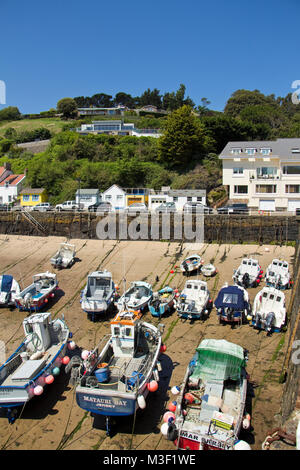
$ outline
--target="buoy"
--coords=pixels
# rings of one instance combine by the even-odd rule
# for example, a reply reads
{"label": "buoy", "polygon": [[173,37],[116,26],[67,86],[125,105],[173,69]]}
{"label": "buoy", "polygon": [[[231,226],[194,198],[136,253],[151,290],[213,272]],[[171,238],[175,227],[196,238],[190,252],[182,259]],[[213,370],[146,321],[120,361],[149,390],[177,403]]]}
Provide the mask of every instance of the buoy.
{"label": "buoy", "polygon": [[249,315],[247,315],[247,320],[250,321],[252,320],[252,317]]}
{"label": "buoy", "polygon": [[170,402],[168,406],[169,411],[174,412],[175,412],[177,406],[177,402],[175,401],[171,402]]}
{"label": "buoy", "polygon": [[51,298],[54,298],[55,294],[53,292],[51,295]]}
{"label": "buoy", "polygon": [[173,274],[174,272],[174,270],[170,270],[170,273]]}
{"label": "buoy", "polygon": [[165,344],[162,344],[160,348],[160,352],[165,352],[167,348]]}
{"label": "buoy", "polygon": [[45,301],[45,303],[48,303],[48,298],[46,298]]}
{"label": "buoy", "polygon": [[167,436],[169,426],[170,425],[166,422],[162,424],[161,429],[161,433],[164,435],[162,436]]}
{"label": "buoy", "polygon": [[60,371],[59,367],[55,367],[52,371],[52,374],[55,376],[59,375]]}
{"label": "buoy", "polygon": [[68,349],[70,350],[74,350],[76,346],[76,345],[74,341],[70,341],[69,343],[68,341]]}
{"label": "buoy", "polygon": [[171,393],[174,395],[178,395],[180,392],[180,387],[178,386],[173,386],[171,390]]}
{"label": "buoy", "polygon": [[177,288],[173,290],[175,291],[173,292],[178,293],[178,289]]}
{"label": "buoy", "polygon": [[62,359],[62,363],[65,365],[67,365],[70,361],[70,357],[66,356],[65,355]]}
{"label": "buoy", "polygon": [[244,418],[242,424],[243,429],[249,429],[250,427],[250,420],[246,418]]}
{"label": "buoy", "polygon": [[85,360],[89,357],[90,351],[86,350],[83,350],[81,354],[81,358],[84,360]]}
{"label": "buoy", "polygon": [[45,383],[48,384],[52,384],[54,381],[54,376],[50,374],[51,375],[46,376],[45,379]]}
{"label": "buoy", "polygon": [[36,385],[38,386],[35,386],[33,390],[34,394],[35,395],[37,396],[42,394],[43,392],[43,387],[40,385]]}
{"label": "buoy", "polygon": [[172,412],[169,411],[167,412],[163,415],[163,420],[166,424],[167,422],[168,424],[169,420],[175,420],[175,414]]}
{"label": "buoy", "polygon": [[45,383],[45,377],[42,376],[37,379],[37,384],[41,386],[43,386]]}
{"label": "buoy", "polygon": [[188,401],[190,404],[194,402],[194,398],[192,394],[188,393],[187,392],[184,396],[184,399]]}
{"label": "buoy", "polygon": [[28,395],[31,399],[34,395],[34,387],[30,387],[28,390]]}
{"label": "buoy", "polygon": [[145,409],[146,407],[146,403],[145,399],[143,395],[139,395],[137,398],[137,400],[138,404],[141,409]]}
{"label": "buoy", "polygon": [[119,286],[117,285],[115,285],[115,289],[118,290],[119,290]]}
{"label": "buoy", "polygon": [[234,444],[234,450],[251,450],[251,449],[250,445],[247,442],[240,440],[238,441]]}
{"label": "buoy", "polygon": [[150,392],[154,392],[158,390],[158,383],[154,380],[153,380],[147,384],[147,387]]}

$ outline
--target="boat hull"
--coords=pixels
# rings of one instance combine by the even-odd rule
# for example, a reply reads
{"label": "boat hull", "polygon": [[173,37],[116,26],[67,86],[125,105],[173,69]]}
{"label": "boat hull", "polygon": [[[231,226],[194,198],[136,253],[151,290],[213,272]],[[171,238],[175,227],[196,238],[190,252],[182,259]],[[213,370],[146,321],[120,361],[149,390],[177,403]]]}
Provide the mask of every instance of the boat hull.
{"label": "boat hull", "polygon": [[79,407],[89,412],[105,416],[128,416],[133,415],[137,407],[137,396],[135,395],[122,394],[114,395],[106,393],[97,392],[94,390],[90,392],[82,387],[77,387],[76,392],[76,401]]}

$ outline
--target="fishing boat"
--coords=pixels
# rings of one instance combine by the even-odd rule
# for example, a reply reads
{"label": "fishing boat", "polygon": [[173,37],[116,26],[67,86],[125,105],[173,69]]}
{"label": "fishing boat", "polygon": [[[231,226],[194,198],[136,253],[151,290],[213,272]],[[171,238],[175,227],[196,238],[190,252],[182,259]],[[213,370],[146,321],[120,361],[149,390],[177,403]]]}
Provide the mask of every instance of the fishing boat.
{"label": "fishing boat", "polygon": [[209,263],[204,265],[201,268],[201,274],[202,274],[206,277],[210,277],[214,276],[217,272],[217,270],[215,266],[213,264]]}
{"label": "fishing boat", "polygon": [[253,287],[257,287],[261,280],[263,271],[257,260],[252,258],[244,258],[238,269],[234,271],[233,279],[235,283],[246,288]]}
{"label": "fishing boat", "polygon": [[59,374],[61,365],[64,363],[69,338],[71,335],[67,326],[63,318],[51,320],[51,313],[37,313],[25,318],[23,322],[25,337],[20,345],[16,350],[6,361],[0,368],[0,407],[6,410],[9,421],[12,422],[15,420],[18,410],[34,397],[42,394],[45,386],[55,382],[55,376]]}
{"label": "fishing boat", "polygon": [[275,332],[280,332],[285,325],[286,321],[285,293],[273,287],[264,287],[256,296],[254,300],[251,323],[255,328],[262,329],[268,333]]}
{"label": "fishing boat", "polygon": [[102,316],[114,307],[115,293],[116,292],[115,285],[112,279],[112,274],[106,270],[98,271],[93,272],[88,275],[87,283],[81,294],[81,298],[80,300],[83,311],[87,313],[89,318],[93,320],[98,316]]}
{"label": "fishing boat", "polygon": [[204,339],[199,345],[194,356],[188,366],[177,400],[175,413],[166,416],[167,420],[161,429],[168,439],[173,441],[178,450],[220,450],[251,449],[247,443],[239,440],[239,434],[242,427],[246,428],[250,426],[250,417],[245,412],[245,406],[247,390],[247,376],[245,368],[247,361],[247,352],[241,346],[224,340]]}
{"label": "fishing boat", "polygon": [[150,313],[155,317],[160,317],[167,313],[171,311],[174,305],[174,301],[176,293],[174,289],[168,286],[166,286],[158,291],[153,293],[153,298],[149,301],[148,305]]}
{"label": "fishing boat", "polygon": [[201,257],[197,254],[195,254],[188,256],[180,265],[180,269],[184,274],[188,274],[192,272],[199,271],[200,271],[203,261]]}
{"label": "fishing boat", "polygon": [[15,302],[16,296],[18,296],[20,292],[20,287],[18,282],[10,275],[3,275],[1,276],[0,277],[0,306],[3,307],[13,307],[15,306]]}
{"label": "fishing boat", "polygon": [[72,267],[71,266],[74,264],[75,260],[76,251],[75,249],[75,245],[74,245],[67,243],[61,243],[59,250],[53,255],[50,261],[52,266],[59,269]]}
{"label": "fishing boat", "polygon": [[149,323],[141,321],[141,313],[130,309],[126,309],[117,313],[115,317],[110,323],[111,330],[92,351],[82,351],[81,368],[76,364],[77,377],[75,381],[76,387],[76,400],[79,407],[94,414],[106,416],[106,426],[107,436],[111,431],[111,417],[134,415],[138,408],[144,409],[146,405],[146,397],[150,391],[157,391],[159,378],[158,369],[158,363],[164,326],[161,324],[156,327]]}
{"label": "fishing boat", "polygon": [[236,285],[230,286],[226,283],[220,290],[214,303],[217,310],[217,314],[219,317],[219,322],[236,322],[241,324],[246,322],[247,318],[251,311],[251,306],[248,293],[243,287]]}
{"label": "fishing boat", "polygon": [[176,301],[176,305],[178,316],[182,318],[191,320],[198,319],[202,319],[205,315],[209,314],[212,307],[212,301],[210,298],[210,294],[207,285],[206,281],[196,280],[190,280],[185,283],[185,286],[179,297]]}
{"label": "fishing boat", "polygon": [[131,284],[128,290],[125,291],[122,296],[118,299],[117,303],[117,307],[119,311],[120,311],[126,308],[137,310],[145,310],[148,306],[149,301],[152,299],[153,294],[152,287],[149,283],[142,281],[135,281],[131,283]]}
{"label": "fishing boat", "polygon": [[277,289],[282,290],[289,289],[292,285],[291,276],[289,272],[289,266],[288,262],[281,260],[277,259],[273,259],[271,263],[266,270],[265,279],[267,286],[271,287],[275,287]]}
{"label": "fishing boat", "polygon": [[44,273],[40,273],[33,276],[33,283],[20,292],[15,299],[17,308],[21,311],[23,310],[28,311],[38,311],[47,305],[49,301],[49,299],[54,298],[56,289],[58,288],[58,283],[56,274],[46,272]]}

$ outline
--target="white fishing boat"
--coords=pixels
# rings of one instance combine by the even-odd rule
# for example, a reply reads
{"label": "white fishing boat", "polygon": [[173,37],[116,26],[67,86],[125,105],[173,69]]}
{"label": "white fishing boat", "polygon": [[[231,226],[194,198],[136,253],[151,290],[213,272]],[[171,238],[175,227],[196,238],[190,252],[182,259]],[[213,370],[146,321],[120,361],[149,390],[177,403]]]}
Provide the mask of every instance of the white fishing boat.
{"label": "white fishing boat", "polygon": [[265,330],[267,333],[280,332],[285,325],[286,321],[286,317],[285,294],[281,291],[273,287],[264,287],[256,296],[254,300],[252,313],[251,324],[256,328]]}
{"label": "white fishing boat", "polygon": [[77,384],[76,389],[76,400],[79,407],[92,413],[106,416],[106,429],[109,436],[111,429],[110,418],[118,416],[129,416],[134,414],[138,408],[146,408],[146,398],[149,392],[156,391],[158,387],[159,375],[157,368],[162,340],[163,325],[155,326],[149,323],[141,321],[141,312],[126,309],[118,313],[110,323],[111,329],[110,335],[106,335],[92,351],[82,351],[82,358],[72,359],[76,363],[73,376],[73,383]]}
{"label": "white fishing boat", "polygon": [[261,280],[263,271],[257,259],[249,258],[244,258],[241,263],[237,270],[234,270],[233,280],[237,284],[246,288],[253,287],[257,287]]}
{"label": "white fishing boat", "polygon": [[270,287],[274,287],[280,290],[283,290],[291,288],[292,284],[291,276],[289,270],[289,265],[287,261],[277,259],[273,259],[271,264],[268,267],[266,271],[265,278],[266,284]]}
{"label": "white fishing boat", "polygon": [[58,283],[56,274],[47,272],[43,273],[40,273],[33,276],[33,283],[28,286],[17,295],[15,300],[16,306],[19,310],[32,311],[38,311],[47,305],[50,299],[54,298],[56,289],[58,288]]}
{"label": "white fishing boat", "polygon": [[197,254],[195,254],[188,256],[180,265],[180,270],[185,274],[187,274],[196,271],[200,271],[203,261],[201,257]]}
{"label": "white fishing boat", "polygon": [[217,270],[215,266],[213,264],[209,263],[204,265],[201,268],[201,274],[202,274],[206,277],[210,277],[214,276],[217,272]]}
{"label": "white fishing boat", "polygon": [[245,368],[247,360],[247,353],[241,346],[224,340],[204,339],[199,345],[193,358],[190,362],[181,386],[174,413],[166,413],[164,417],[165,422],[162,426],[161,432],[176,445],[177,449],[193,451],[202,450],[220,450],[251,449],[247,443],[239,440],[239,434],[242,426],[247,429],[250,425],[250,418],[245,411],[245,406],[247,390],[247,376]]}
{"label": "white fishing boat", "polygon": [[71,335],[67,326],[63,318],[51,320],[51,315],[48,311],[47,313],[40,313],[31,315],[23,320],[23,326],[25,334],[25,338],[17,349],[6,361],[0,368],[0,408],[7,410],[7,416],[10,422],[14,422],[18,410],[34,397],[42,394],[46,385],[55,384],[55,376],[59,374],[61,365],[66,354],[68,340]]}
{"label": "white fishing boat", "polygon": [[207,284],[205,281],[199,280],[190,280],[185,283],[185,287],[176,301],[176,305],[178,316],[182,318],[191,320],[198,319],[202,319],[205,315],[209,314],[213,304],[211,299]]}
{"label": "white fishing boat", "polygon": [[95,320],[96,316],[102,316],[114,307],[115,293],[116,292],[115,285],[112,279],[112,274],[106,270],[98,271],[93,272],[88,275],[87,283],[81,294],[81,307],[88,315],[89,319]]}
{"label": "white fishing boat", "polygon": [[10,275],[4,275],[0,276],[0,306],[3,307],[11,307],[15,306],[15,301],[16,297],[20,294],[20,287],[18,282]]}
{"label": "white fishing boat", "polygon": [[61,243],[59,250],[53,255],[50,261],[52,266],[59,269],[72,267],[71,266],[74,264],[75,260],[76,250],[74,245],[67,243]]}
{"label": "white fishing boat", "polygon": [[123,294],[118,300],[116,304],[119,311],[127,308],[137,310],[145,310],[148,306],[149,301],[152,299],[153,293],[152,287],[149,283],[142,281],[133,281],[128,289]]}

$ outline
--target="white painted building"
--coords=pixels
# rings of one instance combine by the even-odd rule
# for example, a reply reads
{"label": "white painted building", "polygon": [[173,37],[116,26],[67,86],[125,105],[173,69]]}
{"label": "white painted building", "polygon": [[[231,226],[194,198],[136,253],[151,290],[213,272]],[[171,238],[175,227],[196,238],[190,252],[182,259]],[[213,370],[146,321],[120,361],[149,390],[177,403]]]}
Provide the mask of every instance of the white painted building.
{"label": "white painted building", "polygon": [[23,188],[26,178],[26,174],[14,175],[16,174],[11,174],[0,182],[0,204],[8,204],[12,203],[16,201],[20,193]]}
{"label": "white painted building", "polygon": [[109,188],[101,194],[103,202],[107,202],[111,204],[114,211],[115,210],[121,210],[125,209],[126,205],[126,192],[119,186],[115,184]]}
{"label": "white painted building", "polygon": [[300,208],[300,139],[278,139],[274,141],[229,142],[219,156],[223,164],[223,185],[227,186],[229,191],[229,201],[235,203],[240,202],[247,203],[249,208],[261,211],[285,211],[294,212],[296,208]]}
{"label": "white painted building", "polygon": [[148,204],[149,210],[153,211],[163,203],[166,202],[174,202],[177,211],[183,211],[184,205],[188,202],[199,202],[206,206],[206,190],[190,190],[186,189],[182,190],[173,190],[169,187],[162,187],[161,191],[156,193],[150,193],[148,199]]}
{"label": "white painted building", "polygon": [[97,189],[78,189],[76,192],[75,197],[76,203],[81,205],[85,209],[92,205],[99,203],[101,199],[100,191]]}

